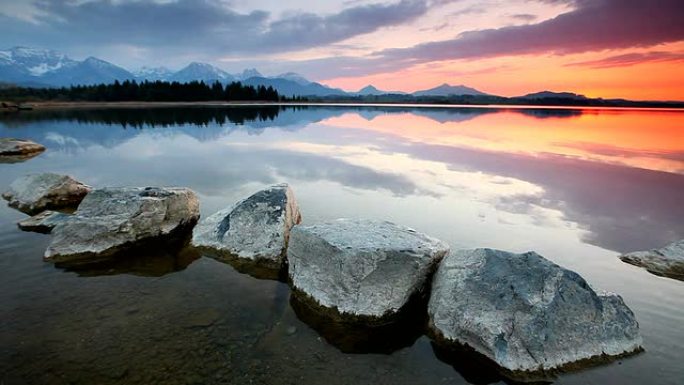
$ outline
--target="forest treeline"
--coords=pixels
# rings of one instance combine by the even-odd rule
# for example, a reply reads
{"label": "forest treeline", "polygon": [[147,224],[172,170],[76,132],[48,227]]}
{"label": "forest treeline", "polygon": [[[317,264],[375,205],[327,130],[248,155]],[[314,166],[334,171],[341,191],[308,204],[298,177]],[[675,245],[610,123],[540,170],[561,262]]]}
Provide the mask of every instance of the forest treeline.
{"label": "forest treeline", "polygon": [[38,101],[43,100],[66,101],[104,101],[108,102],[123,101],[176,101],[181,102],[204,101],[285,101],[285,97],[279,95],[273,87],[243,85],[240,81],[224,85],[218,81],[208,85],[200,80],[187,83],[156,81],[147,81],[139,82],[126,80],[122,82],[117,81],[111,84],[83,85],[59,88],[38,88],[14,87],[0,88],[0,99],[18,101]]}

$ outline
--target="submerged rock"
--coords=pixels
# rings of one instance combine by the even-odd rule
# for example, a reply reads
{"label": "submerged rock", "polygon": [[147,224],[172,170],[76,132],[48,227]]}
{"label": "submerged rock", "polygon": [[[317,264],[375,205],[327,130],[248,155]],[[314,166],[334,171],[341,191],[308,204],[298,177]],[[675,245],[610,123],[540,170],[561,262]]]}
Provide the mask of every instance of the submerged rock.
{"label": "submerged rock", "polygon": [[31,157],[39,154],[46,150],[44,146],[29,140],[10,138],[0,138],[0,160],[7,158],[27,159]]}
{"label": "submerged rock", "polygon": [[292,189],[286,184],[280,184],[260,191],[226,209],[220,211],[201,221],[193,232],[192,244],[199,248],[209,250],[211,255],[220,260],[228,260],[241,259],[267,268],[280,269],[285,259],[285,254],[290,234],[290,229],[301,221],[301,216]]}
{"label": "submerged rock", "polygon": [[86,196],[72,217],[56,225],[52,232],[53,238],[44,256],[46,260],[57,262],[85,262],[110,256],[123,248],[133,247],[142,242],[172,235],[179,235],[192,228],[199,218],[199,202],[194,192],[186,188],[161,188],[149,187],[145,188],[130,187],[126,188],[106,188],[94,190]]}
{"label": "submerged rock", "polygon": [[41,233],[50,233],[55,226],[69,218],[72,215],[53,211],[47,210],[17,223],[19,228],[24,231],[29,231]]}
{"label": "submerged rock", "polygon": [[633,313],[618,295],[608,294],[599,295],[576,273],[556,265],[533,252],[518,254],[488,249],[455,251],[442,260],[433,280],[432,291],[428,307],[430,327],[440,341],[468,346],[493,361],[507,373],[513,376],[547,372],[574,365],[640,351],[641,341],[638,324]]}
{"label": "submerged rock", "polygon": [[25,213],[32,215],[39,213],[45,210],[56,210],[77,207],[86,195],[91,191],[91,187],[81,183],[69,176],[50,173],[43,173],[26,175],[18,178],[10,185],[9,190],[2,194],[2,197],[8,201],[8,205]]}
{"label": "submerged rock", "polygon": [[684,240],[680,240],[672,243],[662,248],[643,251],[632,252],[618,257],[625,262],[637,266],[642,267],[653,274],[681,280],[684,280]]}
{"label": "submerged rock", "polygon": [[435,266],[448,251],[448,246],[442,242],[409,228],[403,227],[384,221],[341,219],[312,226],[297,226],[292,229],[288,251],[289,275],[296,292],[302,293],[317,305],[330,310],[336,315],[366,322],[380,321],[398,314],[414,295],[422,291]]}

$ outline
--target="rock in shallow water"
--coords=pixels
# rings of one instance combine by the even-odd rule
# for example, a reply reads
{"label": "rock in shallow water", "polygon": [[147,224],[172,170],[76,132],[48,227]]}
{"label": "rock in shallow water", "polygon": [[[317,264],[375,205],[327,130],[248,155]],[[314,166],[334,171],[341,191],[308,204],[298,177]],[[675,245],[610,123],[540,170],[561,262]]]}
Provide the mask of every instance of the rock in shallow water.
{"label": "rock in shallow water", "polygon": [[2,196],[7,201],[9,206],[31,215],[39,213],[45,210],[56,210],[68,208],[76,208],[92,188],[77,181],[70,176],[51,173],[43,173],[22,176],[16,179]]}
{"label": "rock in shallow water", "polygon": [[637,322],[632,312],[618,295],[611,294],[599,295],[578,274],[554,264],[533,252],[518,254],[488,249],[454,251],[442,261],[434,277],[428,309],[431,329],[441,341],[466,345],[490,359],[509,373],[537,373],[560,368],[577,362],[627,354],[640,350],[641,339]]}
{"label": "rock in shallow water", "polygon": [[46,150],[44,146],[29,140],[22,139],[8,138],[0,138],[0,156],[26,156],[40,153]]}
{"label": "rock in shallow water", "polygon": [[56,225],[68,219],[72,215],[54,211],[46,210],[41,213],[18,222],[17,224],[20,229],[24,231],[29,231],[41,233],[50,233]]}
{"label": "rock in shallow water", "polygon": [[659,249],[654,249],[647,251],[639,251],[626,254],[620,256],[621,260],[627,263],[644,268],[648,271],[654,274],[676,279],[684,280],[684,239],[673,243]]}
{"label": "rock in shallow water", "polygon": [[110,256],[123,248],[134,246],[139,243],[164,236],[177,235],[191,229],[199,218],[199,202],[194,192],[186,188],[145,188],[130,187],[126,188],[107,188],[92,190],[81,203],[73,216],[55,226],[52,232],[53,238],[44,256],[46,260],[57,262],[84,262]]}
{"label": "rock in shallow water", "polygon": [[318,305],[331,310],[341,316],[362,319],[366,321],[381,320],[396,315],[409,301],[412,296],[422,290],[437,263],[448,251],[448,246],[444,243],[414,230],[383,221],[340,219],[335,221],[309,226],[295,226],[291,231],[288,251],[289,275],[296,290],[306,295]]}
{"label": "rock in shallow water", "polygon": [[212,251],[211,255],[220,260],[237,258],[249,261],[267,268],[280,269],[284,261],[291,228],[302,220],[292,189],[286,184],[280,184],[260,191],[228,208],[220,211],[201,221],[194,230],[192,242],[194,246]]}

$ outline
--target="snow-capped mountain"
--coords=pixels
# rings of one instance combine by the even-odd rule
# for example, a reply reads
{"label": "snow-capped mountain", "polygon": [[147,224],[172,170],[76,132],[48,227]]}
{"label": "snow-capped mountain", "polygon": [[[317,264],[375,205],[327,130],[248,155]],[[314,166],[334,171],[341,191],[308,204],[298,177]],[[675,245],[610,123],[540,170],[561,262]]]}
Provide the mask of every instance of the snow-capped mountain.
{"label": "snow-capped mountain", "polygon": [[132,80],[136,78],[132,73],[122,68],[101,59],[90,57],[82,61],[68,66],[64,66],[54,71],[51,71],[43,75],[42,80],[46,83],[52,85],[66,86],[79,84],[84,85],[107,83],[112,83],[116,81]]}
{"label": "snow-capped mountain", "polygon": [[202,81],[206,83],[212,83],[216,81],[224,82],[230,82],[236,80],[233,76],[217,67],[206,63],[192,62],[187,66],[172,75],[169,80],[179,82]]}
{"label": "snow-capped mountain", "polygon": [[15,47],[10,49],[0,51],[0,81],[16,84],[34,86],[68,86],[74,84],[87,84],[108,83],[118,80],[134,79],[133,75],[126,70],[110,63],[93,57],[88,58],[83,61],[76,61],[61,53],[51,50],[22,47]]}
{"label": "snow-capped mountain", "polygon": [[284,79],[289,80],[304,86],[309,84],[312,83],[312,82],[305,78],[301,75],[293,72],[288,72],[276,76],[272,78],[279,79]]}
{"label": "snow-capped mountain", "polygon": [[142,80],[155,81],[159,80],[162,81],[170,79],[174,73],[173,71],[165,67],[150,67],[144,66],[138,70],[133,72],[137,80]]}
{"label": "snow-capped mountain", "polygon": [[0,71],[3,81],[14,82],[35,81],[40,77],[49,72],[58,70],[64,67],[72,66],[78,63],[65,55],[51,50],[45,50],[23,47],[16,47],[6,50],[0,50]]}
{"label": "snow-capped mountain", "polygon": [[259,71],[254,68],[250,68],[252,69],[244,69],[242,73],[234,75],[234,79],[242,81],[253,77],[263,77],[263,76]]}
{"label": "snow-capped mountain", "polygon": [[[265,76],[253,68],[243,70],[240,74],[233,75],[211,64],[194,62],[175,72],[163,67],[154,68],[144,67],[134,73],[106,61],[93,57],[80,61],[74,60],[61,53],[50,50],[22,47],[15,47],[7,50],[0,50],[0,85],[18,85],[32,87],[57,87],[75,85],[87,85],[109,83],[116,81],[134,80],[141,81],[147,80],[152,81],[160,80],[181,82],[200,81],[211,83],[218,81],[225,84],[235,81],[241,81],[247,85],[273,87],[282,95],[317,96],[342,96],[357,95],[361,96],[391,94],[404,94],[401,92],[380,90],[370,84],[357,92],[346,92],[338,88],[332,88],[320,83],[310,81],[297,73],[289,72],[270,77]],[[413,93],[414,96],[487,95],[477,90],[462,85],[456,86],[444,84],[434,88]],[[528,95],[527,97],[545,97],[545,93]]]}

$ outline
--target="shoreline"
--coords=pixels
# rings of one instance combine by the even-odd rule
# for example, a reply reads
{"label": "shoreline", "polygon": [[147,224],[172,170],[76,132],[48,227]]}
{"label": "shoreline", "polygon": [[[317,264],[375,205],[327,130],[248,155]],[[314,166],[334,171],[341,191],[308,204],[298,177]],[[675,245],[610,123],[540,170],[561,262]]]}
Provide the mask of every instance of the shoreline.
{"label": "shoreline", "polygon": [[[351,107],[377,107],[400,108],[447,108],[462,109],[466,108],[489,109],[531,109],[538,110],[542,109],[559,110],[616,110],[663,111],[684,112],[684,108],[670,107],[641,107],[601,106],[534,105],[488,104],[444,104],[422,103],[374,103],[352,102],[287,102],[243,101],[210,101],[188,102],[138,101],[103,102],[78,102],[41,101],[37,102],[26,102],[21,105],[30,107],[34,110],[67,109],[120,108],[161,108],[184,107],[269,107],[277,106],[281,107],[294,106]],[[0,108],[0,112],[17,112],[10,109]]]}

